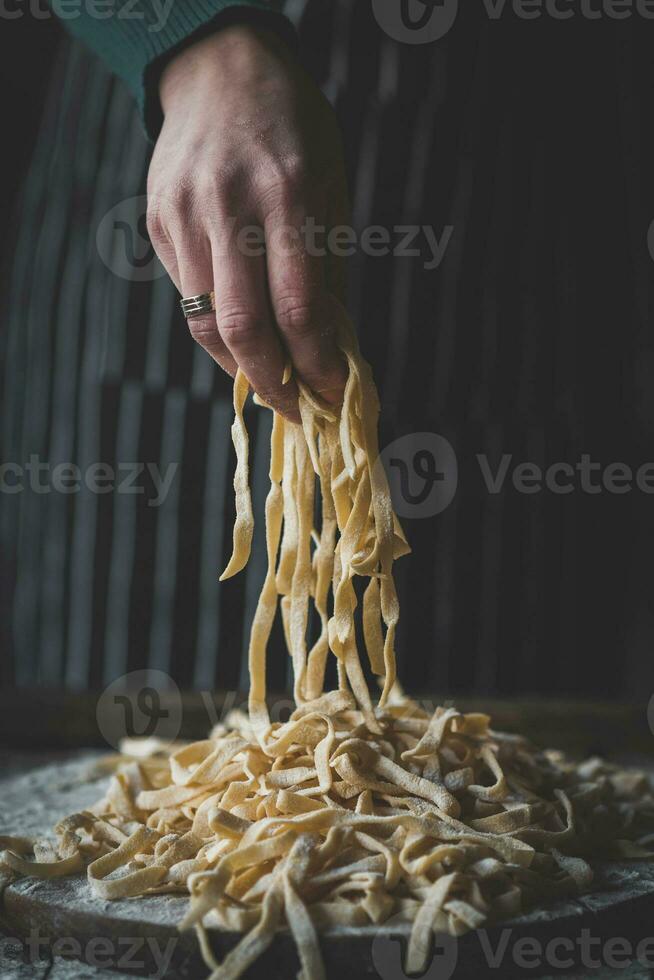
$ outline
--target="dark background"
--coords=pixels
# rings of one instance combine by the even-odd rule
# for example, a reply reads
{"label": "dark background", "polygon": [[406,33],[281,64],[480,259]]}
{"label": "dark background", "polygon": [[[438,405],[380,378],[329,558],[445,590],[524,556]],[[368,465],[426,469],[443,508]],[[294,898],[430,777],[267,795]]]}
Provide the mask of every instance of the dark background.
{"label": "dark background", "polygon": [[[459,457],[459,488],[453,504],[440,516],[404,523],[415,554],[397,565],[403,614],[398,642],[401,675],[408,689],[446,694],[545,695],[647,701],[654,690],[653,498],[634,490],[626,495],[520,495],[510,487],[492,498],[483,487],[474,455],[575,464],[584,452],[603,464],[654,461],[654,343],[651,324],[653,263],[646,239],[654,214],[652,137],[654,21],[626,20],[519,21],[511,12],[491,23],[480,5],[463,4],[454,29],[435,45],[400,46],[382,34],[366,1],[292,3],[305,61],[336,106],[345,134],[356,227],[418,223],[455,227],[440,269],[427,272],[416,259],[355,257],[350,264],[350,306],[383,395],[382,445],[409,432],[433,431],[448,437]],[[156,512],[142,499],[99,498],[93,526],[80,530],[81,500],[1,494],[0,622],[2,686],[96,689],[127,670],[158,665],[185,687],[245,688],[244,637],[264,568],[260,538],[248,574],[219,587],[210,563],[214,537],[216,574],[229,552],[231,453],[228,446],[229,385],[200,362],[164,285],[120,282],[103,266],[93,245],[98,213],[143,188],[148,154],[128,94],[50,20],[25,18],[0,24],[0,63],[3,145],[4,308],[2,349],[3,461],[24,461],[31,452],[54,460],[57,376],[63,391],[79,377],[100,333],[108,355],[94,362],[91,388],[79,384],[70,420],[84,418],[92,390],[100,421],[96,461],[176,459],[181,465],[176,493]],[[264,495],[267,423],[252,409],[255,502]],[[172,323],[163,375],[152,382],[147,360],[163,320]],[[90,597],[82,620],[92,624],[81,640],[75,602],[81,553]],[[271,659],[270,687],[282,690],[289,675],[278,632]],[[67,230],[48,254],[49,207],[63,200],[54,226]],[[56,340],[74,327],[73,357],[62,365]],[[69,459],[83,463],[84,453],[72,420]],[[118,343],[122,344],[120,371],[107,368]],[[42,292],[43,268],[53,272],[51,293]],[[94,204],[102,179],[107,190],[103,209]],[[75,234],[85,241],[74,263]],[[25,193],[40,206],[26,211]],[[101,281],[103,302],[92,300]]]}

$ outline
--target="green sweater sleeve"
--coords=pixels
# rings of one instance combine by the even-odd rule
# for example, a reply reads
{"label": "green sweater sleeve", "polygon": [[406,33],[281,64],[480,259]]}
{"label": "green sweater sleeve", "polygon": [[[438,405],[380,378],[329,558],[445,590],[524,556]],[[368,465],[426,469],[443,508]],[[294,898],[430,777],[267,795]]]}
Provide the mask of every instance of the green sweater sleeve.
{"label": "green sweater sleeve", "polygon": [[162,121],[158,92],[158,78],[168,58],[188,42],[229,23],[252,20],[276,30],[293,43],[295,30],[281,12],[284,0],[88,0],[83,4],[72,4],[67,0],[51,0],[52,9],[71,33],[83,40],[102,57],[116,74],[123,78],[136,97],[148,136],[155,139]]}

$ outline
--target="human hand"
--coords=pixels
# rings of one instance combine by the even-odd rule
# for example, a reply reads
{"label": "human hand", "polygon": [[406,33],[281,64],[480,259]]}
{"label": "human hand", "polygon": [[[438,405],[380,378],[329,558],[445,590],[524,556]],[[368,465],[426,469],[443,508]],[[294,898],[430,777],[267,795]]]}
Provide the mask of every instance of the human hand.
{"label": "human hand", "polygon": [[327,228],[348,222],[347,194],[339,131],[331,107],[277,35],[242,24],[227,28],[186,48],[167,65],[159,82],[164,121],[148,174],[148,228],[157,254],[184,298],[215,289],[216,313],[188,320],[193,338],[233,377],[239,366],[261,399],[291,419],[299,422],[296,382],[281,383],[288,357],[297,376],[328,403],[339,404],[347,372],[334,338],[343,316],[341,271],[334,256],[310,254],[302,230],[307,218]]}

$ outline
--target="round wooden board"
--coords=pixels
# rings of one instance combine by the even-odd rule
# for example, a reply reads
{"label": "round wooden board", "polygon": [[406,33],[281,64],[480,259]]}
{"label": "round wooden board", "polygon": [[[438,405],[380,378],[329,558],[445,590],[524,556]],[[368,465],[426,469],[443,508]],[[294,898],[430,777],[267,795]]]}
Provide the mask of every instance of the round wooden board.
{"label": "round wooden board", "polygon": [[[634,959],[638,944],[654,934],[654,864],[640,862],[598,864],[594,892],[511,920],[439,945],[424,977],[433,980],[499,977],[574,975],[613,976],[609,968],[623,962],[620,977],[649,977],[649,970]],[[32,938],[57,954],[79,956],[101,969],[181,980],[207,976],[194,932],[179,933],[176,927],[188,903],[183,896],[159,896],[110,902],[94,898],[83,875],[46,881],[26,878],[13,881],[4,891],[2,913],[5,934]],[[52,828],[61,817],[88,807],[103,794],[105,779],[93,771],[98,754],[86,754],[70,762],[46,767],[0,782],[0,835],[51,836]],[[322,935],[321,946],[329,978],[377,977],[381,980],[406,980],[402,964],[407,928],[394,926],[392,921],[380,927],[336,931]],[[291,938],[282,931],[268,951],[246,974],[250,978],[290,980],[298,974],[299,965]],[[212,946],[219,960],[235,944],[237,936],[211,929]],[[609,944],[619,938],[631,945],[632,966],[626,969],[630,953]],[[640,951],[650,957],[649,967],[654,969],[654,940]],[[574,944],[574,950],[549,944],[560,939]],[[56,939],[70,939],[69,948],[51,946]],[[601,969],[590,969],[588,957]],[[522,965],[521,954],[533,965]]]}

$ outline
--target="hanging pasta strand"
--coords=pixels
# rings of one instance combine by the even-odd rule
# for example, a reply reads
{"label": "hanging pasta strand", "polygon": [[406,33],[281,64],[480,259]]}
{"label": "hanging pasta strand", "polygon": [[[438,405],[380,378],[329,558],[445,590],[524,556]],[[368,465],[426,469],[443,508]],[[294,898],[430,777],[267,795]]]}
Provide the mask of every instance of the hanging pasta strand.
{"label": "hanging pasta strand", "polygon": [[290,651],[294,669],[294,693],[296,704],[303,704],[307,653],[307,634],[312,567],[311,544],[313,520],[315,477],[307,443],[301,429],[297,427],[295,433],[295,452],[296,456],[298,516],[297,525],[298,542],[295,565],[291,585],[289,620]]}
{"label": "hanging pasta strand", "polygon": [[278,605],[278,597],[276,581],[276,566],[280,540],[283,514],[283,494],[281,483],[283,473],[285,425],[283,418],[275,413],[271,438],[270,488],[266,502],[266,543],[268,566],[267,573],[252,624],[248,654],[250,679],[249,706],[250,717],[255,731],[262,734],[269,728],[269,718],[266,703],[266,652]]}
{"label": "hanging pasta strand", "polygon": [[333,576],[334,562],[334,552],[337,528],[336,515],[332,493],[331,478],[333,458],[324,424],[319,441],[319,466],[320,498],[322,507],[321,528],[317,546],[313,558],[313,596],[316,610],[320,619],[320,634],[309,654],[306,681],[306,694],[308,701],[318,698],[323,691],[326,666],[329,652],[328,611],[328,598]]}
{"label": "hanging pasta strand", "polygon": [[221,581],[228,579],[243,569],[249,560],[254,527],[254,523],[249,485],[248,459],[249,443],[243,412],[249,389],[249,384],[244,374],[239,370],[234,381],[234,403],[235,417],[232,429],[232,437],[237,457],[237,463],[234,480],[236,504],[236,518],[233,534],[233,553],[227,567],[220,577]]}

